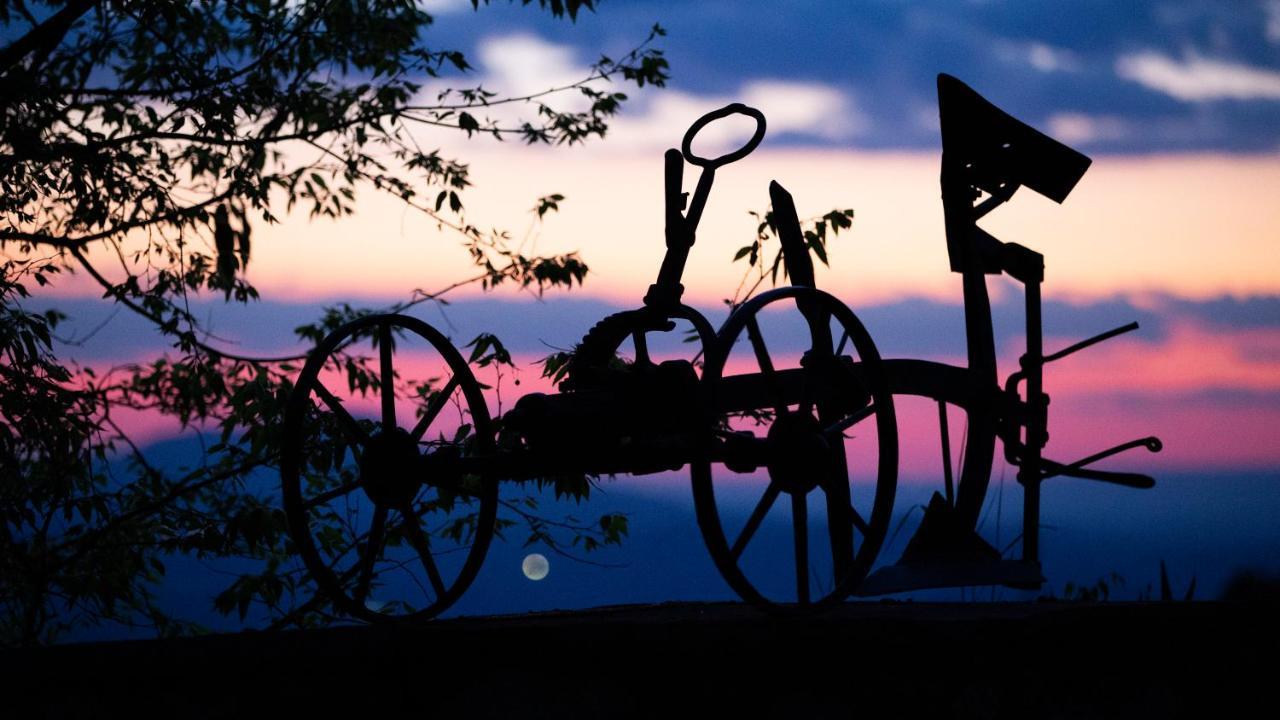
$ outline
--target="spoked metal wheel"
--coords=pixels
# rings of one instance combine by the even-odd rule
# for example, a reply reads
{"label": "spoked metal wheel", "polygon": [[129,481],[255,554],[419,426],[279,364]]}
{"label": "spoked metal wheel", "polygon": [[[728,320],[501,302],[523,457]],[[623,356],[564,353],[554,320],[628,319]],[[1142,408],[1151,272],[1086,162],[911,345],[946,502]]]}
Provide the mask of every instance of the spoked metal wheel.
{"label": "spoked metal wheel", "polygon": [[[378,315],[355,320],[326,337],[310,356],[297,381],[286,410],[281,468],[284,506],[295,547],[318,586],[341,612],[368,621],[433,617],[451,606],[473,581],[493,536],[497,504],[496,479],[474,473],[475,461],[493,451],[494,429],[479,385],[463,358],[443,335],[417,318],[399,315]],[[351,357],[377,357],[366,367]]]}
{"label": "spoked metal wheel", "polygon": [[746,601],[773,610],[807,610],[841,601],[865,578],[886,536],[896,485],[898,446],[894,407],[877,350],[859,319],[840,301],[813,288],[788,287],[761,294],[737,310],[718,334],[716,346],[704,369],[703,382],[712,413],[707,457],[690,465],[699,526],[714,562],[729,585]]}

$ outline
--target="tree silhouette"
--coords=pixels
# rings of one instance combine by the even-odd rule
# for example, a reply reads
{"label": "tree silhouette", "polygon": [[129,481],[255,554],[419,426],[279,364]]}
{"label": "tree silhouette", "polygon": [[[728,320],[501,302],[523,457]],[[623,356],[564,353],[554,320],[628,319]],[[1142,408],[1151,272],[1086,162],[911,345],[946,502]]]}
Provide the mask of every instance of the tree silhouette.
{"label": "tree silhouette", "polygon": [[[260,605],[269,626],[321,624],[333,619],[326,601],[294,562],[279,504],[251,481],[275,469],[283,405],[301,357],[255,357],[220,348],[188,304],[201,293],[242,304],[259,298],[242,273],[252,257],[252,228],[299,204],[314,217],[338,218],[354,212],[356,192],[388,192],[464,240],[477,272],[437,291],[416,293],[386,310],[399,311],[468,285],[517,284],[542,289],[580,284],[588,268],[576,255],[526,256],[500,231],[483,231],[464,214],[463,193],[471,183],[465,163],[415,143],[415,130],[430,126],[528,143],[573,144],[602,136],[626,95],[607,88],[610,81],[662,86],[668,66],[653,42],[663,31],[656,25],[639,46],[619,59],[603,58],[578,82],[522,97],[499,97],[481,88],[456,87],[424,98],[423,82],[439,78],[462,83],[470,67],[464,53],[434,45],[431,16],[412,2],[385,0],[162,2],[3,0],[0,15],[7,43],[0,50],[0,498],[0,643],[46,643],[75,628],[111,622],[177,634],[194,626],[160,608],[154,597],[170,555],[243,560],[246,567],[216,599],[219,611],[241,615]],[[64,314],[26,310],[32,294],[70,270],[100,283],[105,298],[145,318],[172,341],[172,349],[152,362],[102,373],[55,357],[53,337]],[[150,410],[218,433],[202,458],[180,473],[157,466],[112,413],[124,408]],[[296,332],[310,342],[371,311],[343,305]],[[536,9],[572,20],[594,0],[537,0]],[[364,358],[349,356],[334,365],[354,388],[367,381]],[[510,362],[499,342],[479,340],[473,362]],[[617,541],[617,523],[567,527],[601,541]],[[510,123],[489,116],[499,104],[521,108],[526,119]],[[548,194],[535,205],[539,218],[563,198]],[[565,100],[586,97],[585,109],[564,110]]]}

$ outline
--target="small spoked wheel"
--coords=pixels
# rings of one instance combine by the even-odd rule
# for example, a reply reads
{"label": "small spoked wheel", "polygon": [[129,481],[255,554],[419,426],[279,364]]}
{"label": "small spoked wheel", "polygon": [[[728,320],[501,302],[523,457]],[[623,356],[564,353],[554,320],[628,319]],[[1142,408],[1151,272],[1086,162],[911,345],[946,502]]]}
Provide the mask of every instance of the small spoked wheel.
{"label": "small spoked wheel", "polygon": [[722,328],[702,374],[710,414],[706,457],[690,466],[698,523],[711,555],[724,579],[745,601],[776,611],[809,610],[842,601],[867,575],[885,538],[896,487],[898,444],[893,401],[876,347],[855,314],[832,296],[812,288],[788,287],[764,293],[739,308]]}
{"label": "small spoked wheel", "polygon": [[298,379],[286,409],[281,467],[283,501],[293,543],[318,587],[340,612],[367,621],[433,617],[451,606],[474,580],[493,536],[497,505],[496,479],[476,472],[474,461],[492,452],[495,433],[480,386],[464,359],[443,335],[419,319],[401,315],[375,315],[353,321],[326,337],[312,353]]}
{"label": "small spoked wheel", "polygon": [[[693,365],[702,363],[709,347],[715,342],[715,331],[702,314],[690,307],[679,305],[665,312],[655,312],[645,308],[620,312],[604,318],[591,329],[579,344],[567,366],[564,390],[581,390],[599,382],[613,370],[616,362],[653,365],[656,360],[689,359]],[[685,335],[684,341],[674,343],[678,351],[673,353],[669,343],[651,351],[649,339],[651,335],[671,334],[678,337],[678,331]],[[696,346],[689,345],[696,341]]]}

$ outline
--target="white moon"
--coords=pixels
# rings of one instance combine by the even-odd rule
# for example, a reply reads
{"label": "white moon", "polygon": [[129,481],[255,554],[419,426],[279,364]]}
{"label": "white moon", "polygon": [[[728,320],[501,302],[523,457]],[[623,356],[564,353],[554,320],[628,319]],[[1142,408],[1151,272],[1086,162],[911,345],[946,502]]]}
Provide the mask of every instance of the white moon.
{"label": "white moon", "polygon": [[549,573],[549,562],[546,557],[541,554],[533,553],[525,557],[522,564],[522,570],[524,575],[530,580],[537,581],[544,579]]}

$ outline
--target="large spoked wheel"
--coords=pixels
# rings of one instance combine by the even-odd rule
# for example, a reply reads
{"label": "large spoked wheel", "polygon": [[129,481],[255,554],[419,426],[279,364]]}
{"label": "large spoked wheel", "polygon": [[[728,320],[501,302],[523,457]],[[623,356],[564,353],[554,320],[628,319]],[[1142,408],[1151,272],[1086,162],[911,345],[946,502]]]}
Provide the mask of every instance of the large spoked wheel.
{"label": "large spoked wheel", "polygon": [[[325,338],[307,360],[287,405],[281,466],[284,507],[295,547],[321,591],[345,614],[370,622],[433,617],[451,606],[474,580],[493,536],[497,505],[496,479],[475,473],[475,461],[493,450],[494,430],[481,389],[463,358],[443,335],[415,317],[379,314],[351,322]],[[379,358],[368,368],[356,361],[354,376],[347,361],[359,356]]]}
{"label": "large spoked wheel", "polygon": [[851,310],[830,295],[811,288],[791,287],[765,292],[737,310],[718,334],[716,345],[704,368],[703,383],[711,413],[706,457],[690,466],[699,527],[712,557],[725,580],[744,600],[773,611],[809,610],[842,601],[866,577],[886,536],[896,487],[898,444],[894,404],[874,342]]}

